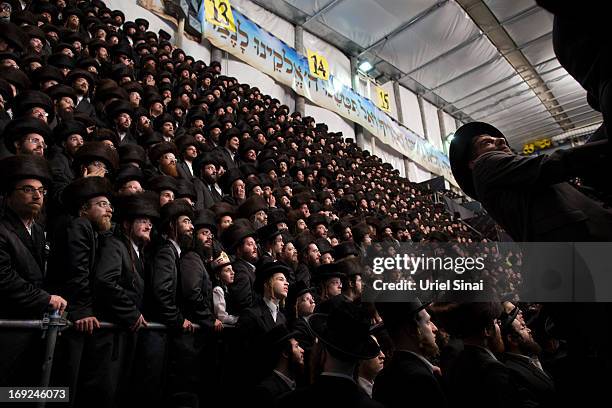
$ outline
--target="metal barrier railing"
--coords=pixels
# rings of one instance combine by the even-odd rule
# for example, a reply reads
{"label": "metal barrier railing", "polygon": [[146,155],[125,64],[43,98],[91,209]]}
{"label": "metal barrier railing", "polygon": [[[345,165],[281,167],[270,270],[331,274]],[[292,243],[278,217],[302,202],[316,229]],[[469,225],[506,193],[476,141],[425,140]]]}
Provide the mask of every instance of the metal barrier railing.
{"label": "metal barrier railing", "polygon": [[[58,335],[61,331],[73,328],[74,324],[62,316],[56,311],[50,314],[45,314],[42,320],[6,320],[0,319],[0,330],[13,328],[39,330],[43,332],[42,336],[45,340],[45,350],[42,365],[42,372],[39,387],[48,387],[50,383],[56,344]],[[138,330],[169,330],[169,326],[154,322],[147,322],[147,326]],[[100,329],[122,329],[124,328],[114,323],[106,322],[100,322]],[[39,401],[37,407],[46,407],[46,401]],[[193,324],[194,330],[200,330],[201,326],[197,324]],[[233,328],[234,326],[224,324],[224,328]]]}

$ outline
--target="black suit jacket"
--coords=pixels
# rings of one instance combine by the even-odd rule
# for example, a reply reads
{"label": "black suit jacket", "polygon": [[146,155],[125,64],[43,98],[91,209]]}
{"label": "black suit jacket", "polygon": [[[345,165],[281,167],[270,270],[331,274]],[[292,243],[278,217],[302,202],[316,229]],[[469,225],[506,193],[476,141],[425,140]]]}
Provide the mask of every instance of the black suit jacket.
{"label": "black suit jacket", "polygon": [[180,178],[191,181],[194,177],[193,174],[186,163],[183,161],[179,161],[177,164],[177,170]]}
{"label": "black suit jacket", "polygon": [[143,308],[144,286],[144,264],[134,250],[128,239],[124,235],[116,236],[100,236],[98,258],[94,268],[94,312],[104,320],[121,324],[126,327],[132,326],[141,314]]}
{"label": "black suit jacket", "polygon": [[146,309],[151,319],[157,322],[176,328],[182,327],[184,321],[184,317],[178,305],[178,297],[177,293],[178,287],[180,269],[179,258],[179,254],[172,242],[168,240],[164,240],[151,256],[146,282],[146,296],[145,294]]}
{"label": "black suit jacket", "polygon": [[[277,406],[287,407],[330,408],[347,407],[364,408],[368,407],[375,408],[383,407],[383,405],[376,401],[371,399],[356,383],[348,379],[337,377],[320,375],[312,385],[292,392],[281,398]],[[406,404],[410,401],[410,397],[406,396]]]}
{"label": "black suit jacket", "polygon": [[469,345],[465,345],[463,350],[459,355],[446,374],[448,379],[449,392],[448,399],[451,403],[451,406],[480,408],[501,407],[515,408],[520,407],[529,407],[533,405],[520,390],[513,381],[509,370],[505,365],[493,357],[483,348]]}
{"label": "black suit jacket", "polygon": [[70,319],[75,321],[85,317],[93,316],[93,302],[92,298],[93,272],[96,259],[98,240],[98,235],[89,220],[81,217],[72,217],[56,229],[50,255],[47,279],[47,284],[50,292],[59,294],[68,301],[67,311]]}
{"label": "black suit jacket", "polygon": [[224,160],[224,161],[226,165],[226,169],[228,170],[232,168],[238,168],[240,165],[238,154],[238,153],[235,154],[233,160],[230,153],[226,148],[222,146],[218,146],[215,150],[219,151]]}
{"label": "black suit jacket", "polygon": [[54,214],[66,211],[62,208],[61,195],[65,187],[73,181],[77,177],[72,168],[72,160],[68,157],[64,151],[58,151],[49,161],[52,173],[52,184],[50,194],[50,199],[51,213]]}
{"label": "black suit jacket", "polygon": [[374,383],[373,392],[373,398],[388,407],[403,407],[406,403],[406,395],[410,395],[410,402],[415,406],[430,406],[443,408],[448,405],[440,382],[425,363],[412,353],[401,351],[395,351],[391,360],[377,376]]}
{"label": "black suit jacket", "polygon": [[248,308],[241,313],[238,322],[238,327],[244,339],[253,340],[251,344],[255,344],[257,340],[261,338],[261,336],[273,328],[278,325],[286,324],[286,319],[283,313],[278,311],[276,321],[273,320],[272,313],[262,297],[257,296],[253,306]]}
{"label": "black suit jacket", "polygon": [[[515,241],[565,242],[612,241],[612,211],[603,208],[601,204],[589,198],[565,181],[575,176],[589,175],[588,160],[574,152],[558,151],[549,156],[524,157],[499,151],[484,153],[476,160],[473,172],[474,184],[479,200],[496,221],[506,230]],[[601,167],[593,152],[593,171]]]}
{"label": "black suit jacket", "polygon": [[48,307],[50,296],[42,287],[44,278],[44,253],[45,239],[42,227],[35,223],[32,226],[32,235],[29,234],[22,222],[11,210],[7,209],[0,219],[0,318],[17,319],[28,318],[32,319],[41,318]]}
{"label": "black suit jacket", "polygon": [[229,291],[231,303],[229,304],[229,308],[234,315],[239,315],[246,309],[253,305],[254,294],[255,268],[247,262],[242,259],[237,259],[233,265],[235,276],[233,284],[229,286],[228,291]]}
{"label": "black suit jacket", "polygon": [[94,119],[96,118],[96,112],[95,108],[88,99],[89,98],[83,98],[77,105],[75,109],[76,112],[82,113]]}
{"label": "black suit jacket", "polygon": [[201,258],[195,251],[189,251],[181,255],[180,262],[180,294],[179,305],[185,316],[190,321],[212,328],[214,324],[213,306],[212,299],[212,282]]}
{"label": "black suit jacket", "polygon": [[213,186],[208,185],[198,178],[193,178],[193,182],[195,187],[196,193],[196,209],[207,209],[216,203],[222,201],[222,197]]}
{"label": "black suit jacket", "polygon": [[509,353],[504,353],[503,358],[504,363],[509,368],[514,381],[522,387],[529,394],[529,399],[537,403],[542,407],[550,407],[557,406],[555,399],[555,387],[552,378],[542,370],[531,363],[524,357]]}

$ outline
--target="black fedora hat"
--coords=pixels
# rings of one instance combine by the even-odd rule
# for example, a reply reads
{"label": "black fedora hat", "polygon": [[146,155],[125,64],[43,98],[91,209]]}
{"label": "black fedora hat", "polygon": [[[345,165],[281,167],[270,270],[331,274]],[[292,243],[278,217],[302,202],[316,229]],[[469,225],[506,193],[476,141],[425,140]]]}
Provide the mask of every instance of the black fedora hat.
{"label": "black fedora hat", "polygon": [[268,224],[256,230],[258,238],[262,242],[269,242],[273,240],[277,236],[283,233],[283,230],[279,230],[276,224],[272,224]]}
{"label": "black fedora hat", "polygon": [[256,238],[256,232],[251,229],[242,226],[237,224],[232,224],[226,229],[222,232],[220,239],[225,249],[230,252],[233,252],[236,246],[240,245],[245,238],[250,237]]}
{"label": "black fedora hat", "polygon": [[162,207],[160,211],[161,224],[168,224],[174,220],[181,216],[186,216],[193,220],[193,208],[186,202],[182,200],[176,200],[169,202]]}
{"label": "black fedora hat", "polygon": [[379,294],[375,301],[376,309],[380,314],[386,327],[391,330],[402,327],[408,322],[414,320],[415,316],[422,310],[426,309],[432,302],[427,302],[423,303],[418,297],[402,292],[392,292],[386,291]]}
{"label": "black fedora hat", "polygon": [[7,191],[8,188],[12,187],[15,182],[25,179],[34,179],[38,180],[45,186],[50,186],[52,178],[50,168],[46,159],[36,155],[18,155],[16,156],[10,156],[0,160],[0,173],[2,177],[0,182],[2,187],[2,191]]}
{"label": "black fedora hat", "polygon": [[312,277],[313,282],[319,283],[323,283],[327,280],[333,278],[339,278],[343,279],[346,278],[345,274],[340,268],[336,262],[332,263],[319,265],[316,269]]}
{"label": "black fedora hat", "polygon": [[351,360],[367,360],[376,357],[380,351],[379,346],[370,334],[370,320],[363,308],[339,296],[330,299],[330,310],[329,314],[315,313],[308,318],[308,323],[313,333],[336,357]]}
{"label": "black fedora hat", "polygon": [[289,291],[286,304],[290,307],[294,305],[299,297],[307,293],[315,294],[316,288],[308,285],[302,280],[297,280],[294,284],[289,286]]}
{"label": "black fedora hat", "polygon": [[101,177],[86,177],[77,179],[68,185],[62,192],[62,202],[70,214],[77,215],[80,208],[88,200],[95,197],[104,196],[110,200],[112,193],[112,187],[108,179]]}
{"label": "black fedora hat", "polygon": [[481,135],[487,134],[496,138],[506,138],[497,128],[487,123],[481,122],[470,122],[460,127],[455,133],[450,145],[449,156],[452,171],[455,179],[464,192],[473,198],[477,198],[477,196],[473,182],[472,170],[468,167],[471,159],[473,139]]}

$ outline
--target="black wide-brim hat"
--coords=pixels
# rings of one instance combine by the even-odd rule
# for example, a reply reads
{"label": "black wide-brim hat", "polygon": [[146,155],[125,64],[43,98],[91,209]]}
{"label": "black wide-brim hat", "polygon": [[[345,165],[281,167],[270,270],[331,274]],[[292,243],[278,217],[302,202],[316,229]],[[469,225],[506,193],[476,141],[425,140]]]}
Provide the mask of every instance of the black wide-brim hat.
{"label": "black wide-brim hat", "polygon": [[32,90],[28,90],[18,94],[14,100],[13,112],[15,117],[23,116],[30,110],[36,107],[42,108],[49,114],[48,119],[50,123],[53,119],[54,109],[52,100],[47,94],[40,91]]}
{"label": "black wide-brim hat", "polygon": [[149,192],[144,192],[144,193],[129,195],[120,197],[115,201],[115,205],[119,219],[123,220],[127,220],[144,217],[148,218],[153,221],[158,220],[160,216],[159,209],[159,198],[155,193]]}
{"label": "black wide-brim hat", "polygon": [[66,120],[56,126],[53,132],[55,143],[60,144],[65,141],[69,137],[76,134],[79,135],[85,139],[88,135],[85,125],[81,122],[76,120]]}
{"label": "black wide-brim hat", "polygon": [[289,292],[287,298],[287,305],[292,306],[294,305],[299,297],[307,293],[311,293],[312,294],[316,293],[316,288],[308,285],[302,280],[298,280],[297,282],[289,286]]}
{"label": "black wide-brim hat", "polygon": [[166,175],[157,175],[149,179],[148,184],[148,189],[159,193],[166,190],[170,190],[176,194],[178,190],[178,185],[177,187],[176,179],[170,176]]}
{"label": "black wide-brim hat", "polygon": [[277,261],[269,260],[269,258],[262,258],[256,266],[256,276],[254,284],[254,290],[259,293],[263,293],[264,284],[274,275],[278,273],[282,273],[287,277],[291,274],[292,270],[288,265],[281,261]]}
{"label": "black wide-brim hat", "polygon": [[36,155],[18,155],[8,157],[0,160],[0,173],[2,177],[0,180],[0,184],[2,191],[6,191],[17,181],[25,179],[35,179],[40,181],[44,186],[48,187],[51,183],[52,178],[50,168],[46,159]]}
{"label": "black wide-brim hat", "polygon": [[238,209],[238,213],[243,217],[248,219],[254,214],[262,210],[268,210],[268,205],[265,199],[258,195],[254,195],[250,197],[244,202],[240,205]]}
{"label": "black wide-brim hat", "polygon": [[161,219],[162,224],[166,224],[171,222],[181,216],[186,216],[193,220],[193,209],[186,201],[182,200],[176,200],[169,202],[162,207],[160,211]]}
{"label": "black wide-brim hat", "polygon": [[283,230],[279,230],[276,223],[269,223],[264,226],[259,228],[256,232],[261,242],[270,242],[274,238],[279,235],[283,233]]}
{"label": "black wide-brim hat", "polygon": [[469,163],[471,159],[473,140],[478,136],[487,134],[493,137],[506,139],[504,135],[496,128],[488,123],[480,122],[470,122],[460,127],[455,133],[449,149],[449,156],[452,172],[455,179],[464,192],[473,198],[477,199],[477,195],[474,187],[472,171],[469,167]]}
{"label": "black wide-brim hat", "polygon": [[149,158],[152,164],[157,165],[157,163],[162,156],[168,153],[173,153],[177,157],[178,153],[177,149],[174,143],[170,142],[162,141],[149,150]]}
{"label": "black wide-brim hat", "polygon": [[381,292],[375,301],[376,309],[380,314],[386,327],[403,327],[409,321],[413,320],[420,311],[426,309],[432,302],[423,302],[417,297],[405,292],[388,292]]}
{"label": "black wide-brim hat", "polygon": [[92,198],[102,196],[107,197],[110,201],[112,194],[112,187],[108,179],[101,177],[86,177],[77,179],[68,185],[62,192],[62,202],[70,214],[76,215],[83,204]]}
{"label": "black wide-brim hat", "polygon": [[75,153],[74,166],[77,170],[80,165],[86,164],[96,160],[100,160],[105,162],[108,171],[115,172],[119,166],[119,157],[117,151],[109,146],[105,143],[100,141],[91,141],[86,143]]}
{"label": "black wide-brim hat", "polygon": [[4,140],[6,148],[12,153],[16,153],[15,142],[19,140],[26,135],[31,134],[37,134],[43,137],[48,146],[51,142],[51,130],[45,122],[39,119],[30,117],[20,117],[22,118],[17,118],[8,123],[4,131]]}
{"label": "black wide-brim hat", "polygon": [[133,143],[127,143],[119,146],[117,150],[119,155],[121,164],[126,164],[132,162],[138,163],[140,166],[144,166],[146,159],[146,153],[145,149],[141,146]]}
{"label": "black wide-brim hat", "polygon": [[244,227],[238,224],[232,224],[226,229],[222,232],[220,239],[224,248],[228,251],[233,252],[236,246],[240,245],[245,238],[250,237],[256,238],[256,232],[251,229]]}
{"label": "black wide-brim hat", "polygon": [[380,347],[370,335],[370,320],[361,307],[339,296],[330,299],[330,314],[316,313],[310,316],[307,320],[310,327],[315,336],[329,349],[337,355],[359,360],[368,360],[377,356],[380,351]]}
{"label": "black wide-brim hat", "polygon": [[196,212],[193,220],[192,220],[194,227],[194,232],[201,228],[205,227],[209,229],[215,234],[217,233],[217,228],[215,220],[215,213],[208,209],[203,209]]}

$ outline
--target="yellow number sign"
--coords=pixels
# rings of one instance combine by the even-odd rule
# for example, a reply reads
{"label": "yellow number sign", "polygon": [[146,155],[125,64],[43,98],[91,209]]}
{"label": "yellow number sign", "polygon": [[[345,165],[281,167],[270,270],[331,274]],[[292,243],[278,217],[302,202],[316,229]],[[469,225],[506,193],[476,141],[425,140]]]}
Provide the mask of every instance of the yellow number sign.
{"label": "yellow number sign", "polygon": [[329,65],[325,57],[317,53],[307,49],[307,54],[309,65],[309,69],[311,74],[316,77],[325,80],[329,80]]}
{"label": "yellow number sign", "polygon": [[236,32],[235,21],[231,10],[231,6],[228,0],[205,0],[205,13],[206,21],[214,25],[221,26],[231,31]]}
{"label": "yellow number sign", "polygon": [[377,99],[377,106],[381,109],[385,111],[390,111],[390,107],[389,94],[383,89],[379,87],[376,87]]}

